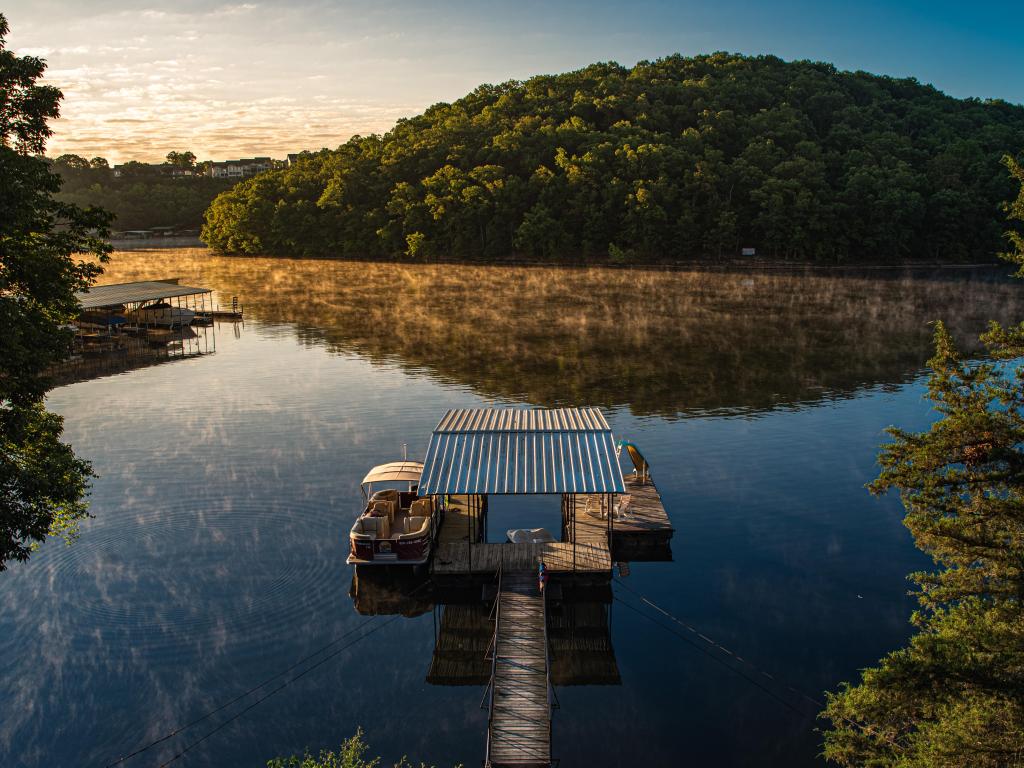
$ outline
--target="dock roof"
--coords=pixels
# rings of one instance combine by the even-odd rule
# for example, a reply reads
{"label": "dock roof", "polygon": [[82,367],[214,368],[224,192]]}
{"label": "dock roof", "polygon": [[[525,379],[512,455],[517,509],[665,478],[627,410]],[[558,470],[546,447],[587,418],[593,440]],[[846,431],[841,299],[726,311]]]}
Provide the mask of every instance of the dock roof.
{"label": "dock roof", "polygon": [[128,283],[92,286],[89,290],[75,293],[83,309],[92,309],[152,301],[170,298],[211,293],[211,289],[178,285],[170,282],[150,281],[137,281]]}
{"label": "dock roof", "polygon": [[611,430],[601,411],[595,408],[527,409],[518,408],[450,409],[437,425],[430,439],[419,486],[419,494],[552,494],[575,493],[624,493],[623,479]]}

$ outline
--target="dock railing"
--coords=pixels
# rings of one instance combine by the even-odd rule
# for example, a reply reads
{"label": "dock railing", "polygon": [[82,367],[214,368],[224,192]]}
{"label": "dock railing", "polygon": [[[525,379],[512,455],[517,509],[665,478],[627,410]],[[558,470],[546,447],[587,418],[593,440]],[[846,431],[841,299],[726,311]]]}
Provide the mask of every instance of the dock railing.
{"label": "dock railing", "polygon": [[502,561],[500,561],[497,573],[498,584],[495,599],[495,608],[494,631],[491,642],[492,666],[489,684],[489,693],[487,739],[484,764],[485,768],[490,768],[491,762],[490,757],[491,737],[494,713],[494,701],[497,649],[497,635],[500,619],[502,571]]}
{"label": "dock railing", "polygon": [[551,680],[550,663],[550,649],[548,636],[547,613],[547,598],[548,590],[546,586],[543,592],[543,603],[542,607],[543,615],[543,633],[545,657],[546,690],[548,701],[548,752],[549,760],[551,757],[552,731],[553,709],[559,707],[558,703]]}

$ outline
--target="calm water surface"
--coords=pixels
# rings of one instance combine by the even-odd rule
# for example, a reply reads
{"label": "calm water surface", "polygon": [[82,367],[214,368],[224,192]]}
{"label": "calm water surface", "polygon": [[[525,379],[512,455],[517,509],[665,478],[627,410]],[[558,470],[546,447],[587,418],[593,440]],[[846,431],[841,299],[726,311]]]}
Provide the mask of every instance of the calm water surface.
{"label": "calm water surface", "polygon": [[[57,388],[48,401],[66,420],[66,436],[97,470],[90,520],[74,547],[51,541],[27,565],[14,565],[0,580],[0,766],[100,766],[231,699],[364,621],[388,602],[361,583],[358,611],[345,555],[347,531],[358,510],[358,483],[368,466],[399,457],[403,441],[420,458],[431,429],[448,407],[498,404],[603,406],[617,436],[634,439],[647,455],[676,530],[670,562],[632,563],[626,583],[775,677],[817,697],[902,643],[909,633],[906,573],[928,565],[902,526],[899,501],[865,494],[885,425],[923,428],[931,418],[920,370],[929,353],[930,321],[941,316],[966,341],[988,318],[1024,318],[1020,289],[1000,269],[901,273],[717,273],[411,266],[216,258],[201,250],[118,253],[102,282],[168,277],[214,288],[223,304],[237,294],[247,310],[245,326],[218,325],[214,353]],[[796,714],[713,659],[615,601],[606,615],[621,684],[559,687],[553,749],[564,765],[814,765],[820,748],[814,706],[773,687],[804,714]],[[189,751],[177,766],[259,766],[272,756],[335,745],[361,726],[375,753],[448,765],[482,760],[487,714],[478,708],[482,688],[427,684],[441,611],[426,601],[307,675]],[[125,764],[156,767],[253,701],[250,697]],[[502,506],[495,530],[516,519]],[[545,508],[531,511],[530,524],[544,524]],[[631,593],[616,585],[616,597],[635,603]]]}

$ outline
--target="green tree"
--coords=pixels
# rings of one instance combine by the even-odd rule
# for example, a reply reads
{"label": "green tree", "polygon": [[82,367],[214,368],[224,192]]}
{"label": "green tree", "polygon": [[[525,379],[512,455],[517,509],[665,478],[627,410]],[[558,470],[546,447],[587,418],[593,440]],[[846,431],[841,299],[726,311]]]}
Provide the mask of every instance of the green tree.
{"label": "green tree", "polygon": [[[907,513],[904,521],[919,548],[933,557],[940,571],[912,574],[920,606],[911,619],[917,631],[906,648],[890,654],[875,668],[864,670],[860,683],[830,694],[824,714],[834,726],[825,736],[825,757],[844,766],[869,766],[995,768],[1024,765],[1024,367],[1010,368],[1010,361],[1024,357],[1024,324],[1006,329],[994,323],[982,339],[993,359],[980,363],[963,361],[944,325],[938,323],[935,335],[936,352],[930,363],[929,396],[940,416],[927,433],[911,433],[891,427],[893,439],[880,453],[881,475],[869,486],[874,494],[898,489]],[[1023,186],[1010,211],[1011,219],[1024,218],[1024,179],[1019,166],[1008,158],[1007,165]],[[1015,249],[1009,258],[1024,264],[1024,245],[1018,235],[1011,235]]]}
{"label": "green tree", "polygon": [[61,180],[40,156],[51,132],[46,121],[58,117],[61,94],[57,88],[35,84],[46,64],[36,57],[19,57],[6,49],[7,20],[0,14],[0,226],[0,352],[0,571],[10,560],[27,560],[33,547],[50,535],[74,536],[77,522],[88,514],[84,500],[91,472],[88,463],[76,457],[70,447],[61,442],[62,418],[44,410],[45,370],[68,354],[71,333],[61,328],[76,317],[80,308],[74,293],[89,286],[101,269],[94,261],[79,260],[79,254],[88,254],[105,261],[109,248],[105,241],[110,216],[96,209],[85,210],[53,199]]}
{"label": "green tree", "polygon": [[91,159],[89,163],[90,168],[95,169],[109,169],[109,162],[105,158],[97,156]]}
{"label": "green tree", "polygon": [[998,206],[1012,191],[999,159],[1024,143],[1024,107],[997,101],[957,100],[912,80],[841,71],[826,63],[720,54],[691,57],[676,55],[626,68],[614,63],[595,64],[577,71],[479,87],[454,103],[435,105],[378,136],[361,136],[244,183],[212,201],[202,236],[215,250],[270,254],[403,258],[409,234],[421,233],[437,254],[459,258],[503,259],[520,255],[607,260],[609,242],[645,261],[734,256],[746,245],[769,257],[830,261],[991,260],[1003,243]]}
{"label": "green tree", "polygon": [[77,170],[83,170],[90,168],[90,162],[84,157],[74,154],[63,154],[54,159],[54,163],[59,166]]}
{"label": "green tree", "polygon": [[[379,768],[381,761],[380,757],[368,759],[369,746],[363,739],[363,733],[360,728],[356,734],[343,742],[337,752],[323,749],[316,757],[308,752],[301,756],[279,757],[268,761],[267,768]],[[404,756],[399,762],[394,764],[394,768],[413,768],[413,765]],[[426,764],[420,763],[419,768],[427,768]]]}
{"label": "green tree", "polygon": [[196,155],[190,151],[183,152],[171,151],[166,156],[167,163],[175,167],[185,169],[191,169],[195,167],[196,161]]}

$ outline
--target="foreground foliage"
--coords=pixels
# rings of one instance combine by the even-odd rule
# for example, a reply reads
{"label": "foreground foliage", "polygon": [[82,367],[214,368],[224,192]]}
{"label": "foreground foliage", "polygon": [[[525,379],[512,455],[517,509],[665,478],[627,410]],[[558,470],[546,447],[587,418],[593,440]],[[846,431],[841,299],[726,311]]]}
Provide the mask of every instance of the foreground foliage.
{"label": "foreground foliage", "polygon": [[61,442],[62,418],[44,410],[45,369],[67,356],[72,334],[61,327],[76,318],[79,307],[74,293],[89,286],[99,271],[97,264],[80,261],[75,254],[90,254],[103,260],[109,248],[103,240],[110,217],[95,209],[85,210],[53,199],[61,181],[35,153],[41,153],[50,131],[46,121],[58,115],[61,92],[54,87],[35,85],[46,65],[35,57],[18,57],[6,49],[7,20],[0,14],[0,213],[0,399],[0,571],[9,560],[26,560],[35,545],[51,534],[73,536],[77,521],[87,515],[84,498],[91,472],[89,465],[76,457],[70,447]]}
{"label": "foreground foliage", "polygon": [[1024,108],[1003,102],[953,99],[917,81],[838,71],[829,64],[716,54],[691,58],[675,56],[626,68],[613,63],[597,64],[576,72],[481,87],[452,104],[437,104],[380,136],[356,137],[335,150],[308,155],[288,169],[261,174],[220,195],[207,211],[203,237],[213,247],[224,252],[362,257],[583,257],[615,262],[738,255],[741,247],[756,246],[759,254],[777,258],[895,260],[915,258],[968,260],[989,258],[1001,247],[1000,205],[1013,191],[998,160],[1024,145]]}
{"label": "foreground foliage", "polygon": [[[898,488],[907,512],[905,521],[919,548],[931,555],[941,570],[913,575],[921,608],[912,617],[917,630],[908,647],[885,657],[877,668],[865,670],[859,684],[830,695],[824,714],[835,726],[826,736],[824,756],[844,766],[871,766],[992,768],[1024,765],[1024,366],[1013,370],[1009,361],[1024,356],[1024,324],[1006,329],[993,323],[983,338],[993,360],[971,364],[962,360],[943,324],[936,329],[929,395],[941,417],[928,432],[917,434],[891,428],[894,442],[884,447],[880,460],[883,471],[870,489],[877,493]],[[1024,186],[1010,211],[1012,218],[1024,219]],[[1013,237],[1017,253],[1011,257],[1024,267],[1024,243]],[[1024,175],[1015,163],[1007,163],[1023,186]]]}
{"label": "foreground foliage", "polygon": [[[307,752],[301,757],[296,755],[285,758],[281,757],[268,761],[267,768],[379,768],[382,762],[379,757],[367,760],[369,745],[363,741],[363,731],[359,729],[356,734],[343,742],[337,752],[323,749],[316,757]],[[414,768],[404,757],[398,763],[394,764],[394,768]],[[418,768],[427,768],[422,762]]]}

